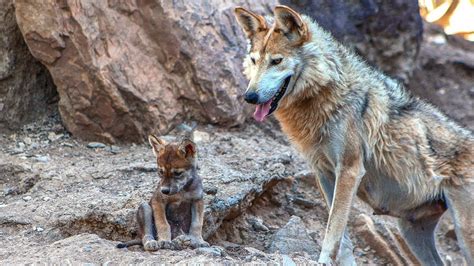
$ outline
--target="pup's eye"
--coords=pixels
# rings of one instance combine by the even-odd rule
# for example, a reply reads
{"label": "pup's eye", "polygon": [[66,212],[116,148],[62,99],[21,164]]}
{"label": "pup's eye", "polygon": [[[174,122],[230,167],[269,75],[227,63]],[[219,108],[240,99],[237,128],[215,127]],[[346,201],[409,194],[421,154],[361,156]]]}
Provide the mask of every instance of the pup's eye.
{"label": "pup's eye", "polygon": [[173,171],[173,174],[178,177],[182,176],[184,172],[185,171]]}
{"label": "pup's eye", "polygon": [[251,60],[253,64],[256,64],[255,58],[251,57]]}
{"label": "pup's eye", "polygon": [[272,59],[271,61],[271,65],[277,65],[281,63],[282,62],[282,58],[275,58],[277,59]]}

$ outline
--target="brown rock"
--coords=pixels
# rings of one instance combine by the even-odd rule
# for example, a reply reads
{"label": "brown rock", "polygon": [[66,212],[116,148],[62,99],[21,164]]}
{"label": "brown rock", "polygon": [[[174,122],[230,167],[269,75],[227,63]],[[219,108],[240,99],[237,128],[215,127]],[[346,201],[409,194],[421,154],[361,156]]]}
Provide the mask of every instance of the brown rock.
{"label": "brown rock", "polygon": [[[234,20],[233,8],[240,3],[216,1],[193,2],[149,1],[57,1],[48,5],[30,0],[17,0],[15,4],[17,20],[26,41],[34,56],[47,66],[57,86],[60,97],[59,107],[62,118],[67,129],[80,138],[110,142],[121,141],[142,141],[149,132],[164,133],[187,117],[205,122],[232,125],[241,123],[245,116],[240,95],[247,84],[241,72],[241,62],[235,58],[241,58],[245,48],[243,37]],[[264,9],[263,0],[251,4],[254,10]],[[275,5],[270,1],[268,5]]]}
{"label": "brown rock", "polygon": [[45,67],[36,60],[32,56],[23,40],[23,38],[15,20],[15,13],[12,0],[0,0],[0,130],[5,129],[16,129],[23,124],[31,121],[42,116],[47,111],[48,103],[56,94],[55,88],[50,76]]}

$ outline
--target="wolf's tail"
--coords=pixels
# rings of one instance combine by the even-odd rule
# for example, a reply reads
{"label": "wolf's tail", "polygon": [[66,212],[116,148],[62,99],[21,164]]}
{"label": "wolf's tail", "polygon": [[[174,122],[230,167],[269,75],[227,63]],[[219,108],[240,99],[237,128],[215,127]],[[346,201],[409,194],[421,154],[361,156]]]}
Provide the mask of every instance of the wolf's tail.
{"label": "wolf's tail", "polygon": [[138,239],[134,239],[136,240],[133,240],[122,243],[117,244],[116,248],[125,248],[136,245],[142,245],[142,241]]}

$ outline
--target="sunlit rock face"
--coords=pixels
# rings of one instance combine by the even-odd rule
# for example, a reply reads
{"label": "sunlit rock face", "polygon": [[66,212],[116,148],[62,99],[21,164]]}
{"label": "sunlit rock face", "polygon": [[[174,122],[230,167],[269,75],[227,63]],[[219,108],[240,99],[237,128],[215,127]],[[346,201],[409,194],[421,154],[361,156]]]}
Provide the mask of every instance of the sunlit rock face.
{"label": "sunlit rock face", "polygon": [[[217,1],[180,2],[176,1],[52,1],[47,5],[35,1],[15,0],[16,17],[24,37],[33,55],[46,65],[57,85],[60,98],[59,108],[64,124],[73,135],[83,138],[109,142],[126,141],[142,141],[149,132],[163,133],[187,118],[224,125],[235,125],[243,122],[245,114],[240,95],[247,84],[242,73],[241,60],[245,52],[245,39],[234,18],[233,8],[240,3]],[[266,13],[276,4],[269,1],[258,1],[250,5],[256,12]]]}

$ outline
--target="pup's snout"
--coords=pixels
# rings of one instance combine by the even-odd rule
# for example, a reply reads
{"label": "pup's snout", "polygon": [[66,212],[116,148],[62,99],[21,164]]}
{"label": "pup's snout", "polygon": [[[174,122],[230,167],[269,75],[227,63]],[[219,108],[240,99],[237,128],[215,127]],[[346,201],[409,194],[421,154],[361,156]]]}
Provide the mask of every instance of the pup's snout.
{"label": "pup's snout", "polygon": [[257,93],[255,92],[247,92],[246,94],[245,92],[244,99],[247,103],[254,104],[258,103],[259,98]]}
{"label": "pup's snout", "polygon": [[168,195],[170,192],[170,188],[168,187],[162,187],[161,190],[162,193],[166,195]]}

